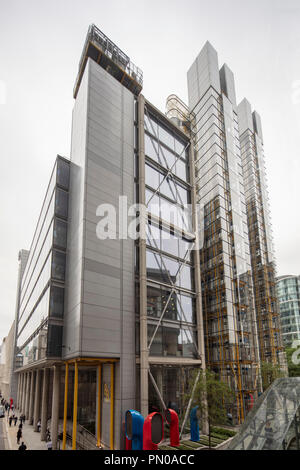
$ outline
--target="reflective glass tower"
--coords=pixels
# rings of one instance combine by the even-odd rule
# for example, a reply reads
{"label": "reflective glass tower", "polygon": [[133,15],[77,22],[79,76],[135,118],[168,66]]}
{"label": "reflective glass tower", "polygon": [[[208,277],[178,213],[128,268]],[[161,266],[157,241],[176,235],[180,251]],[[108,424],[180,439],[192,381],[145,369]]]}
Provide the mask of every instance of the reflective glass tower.
{"label": "reflective glass tower", "polygon": [[300,276],[293,276],[281,276],[277,278],[276,289],[278,299],[282,330],[282,335],[283,343],[286,347],[292,345],[295,340],[300,340]]}
{"label": "reflective glass tower", "polygon": [[280,325],[280,320],[275,287],[275,275],[274,256],[266,175],[261,120],[259,115],[255,110],[252,114],[250,103],[245,99],[238,105],[238,114],[242,161],[250,245],[252,272],[254,291],[260,354],[262,362],[283,363],[282,350],[282,343]]}
{"label": "reflective glass tower", "polygon": [[249,406],[249,400],[257,393],[259,378],[258,369],[259,357],[254,306],[244,185],[240,149],[237,109],[233,74],[226,64],[219,70],[217,51],[207,42],[194,62],[188,72],[188,84],[189,106],[193,118],[192,130],[194,135],[196,176],[196,186],[199,208],[199,222],[203,312],[205,335],[206,361],[208,366],[219,374],[221,378],[229,384],[236,393],[236,406],[233,412],[239,422],[243,421]]}

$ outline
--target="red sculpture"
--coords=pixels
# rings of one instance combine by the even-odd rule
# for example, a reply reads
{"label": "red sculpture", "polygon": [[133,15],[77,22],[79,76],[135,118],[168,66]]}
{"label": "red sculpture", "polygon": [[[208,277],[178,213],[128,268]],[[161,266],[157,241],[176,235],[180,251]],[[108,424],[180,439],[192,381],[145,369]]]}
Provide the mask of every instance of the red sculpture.
{"label": "red sculpture", "polygon": [[163,440],[164,432],[164,420],[162,414],[157,412],[155,412],[148,415],[144,422],[143,429],[143,450],[158,450],[158,444]]}
{"label": "red sculpture", "polygon": [[177,447],[180,445],[179,436],[179,419],[177,413],[172,409],[166,409],[165,412],[165,418],[170,427],[170,445],[173,447]]}

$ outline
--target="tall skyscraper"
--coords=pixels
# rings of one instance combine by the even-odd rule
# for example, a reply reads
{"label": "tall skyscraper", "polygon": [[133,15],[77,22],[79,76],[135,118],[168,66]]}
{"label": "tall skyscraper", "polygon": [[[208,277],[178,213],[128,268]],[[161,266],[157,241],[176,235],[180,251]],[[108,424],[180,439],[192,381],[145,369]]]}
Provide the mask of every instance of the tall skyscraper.
{"label": "tall skyscraper", "polygon": [[250,103],[245,99],[238,105],[238,115],[244,183],[250,244],[252,275],[253,281],[259,345],[261,361],[284,364],[279,312],[276,294],[274,256],[270,214],[264,157],[262,128],[260,116],[255,110],[252,114]]}
{"label": "tall skyscraper", "polygon": [[235,88],[233,74],[226,64],[219,70],[217,53],[208,41],[188,71],[188,85],[189,107],[194,123],[192,131],[194,135],[197,201],[200,207],[199,225],[201,245],[202,302],[205,334],[206,360],[208,366],[217,372],[221,378],[230,384],[236,394],[236,407],[233,411],[239,422],[242,422],[253,397],[257,393],[259,377],[259,357],[254,306],[244,185],[241,160]]}

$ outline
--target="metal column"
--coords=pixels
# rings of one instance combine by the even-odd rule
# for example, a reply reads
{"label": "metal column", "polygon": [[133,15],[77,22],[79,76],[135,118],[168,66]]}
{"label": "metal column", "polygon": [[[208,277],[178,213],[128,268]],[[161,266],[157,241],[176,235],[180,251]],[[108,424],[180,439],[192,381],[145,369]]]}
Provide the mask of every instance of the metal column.
{"label": "metal column", "polygon": [[29,414],[28,416],[29,424],[33,424],[33,420],[34,402],[34,394],[35,376],[35,371],[32,371],[31,374],[30,392],[29,403]]}
{"label": "metal column", "polygon": [[37,424],[40,418],[40,407],[41,387],[41,369],[38,369],[36,372],[35,388],[34,399],[34,404],[33,423],[34,431],[37,432],[38,428]]}
{"label": "metal column", "polygon": [[59,405],[60,387],[61,367],[57,364],[54,368],[53,381],[52,403],[51,422],[51,430],[52,450],[56,450],[57,446],[58,436],[59,411]]}
{"label": "metal column", "polygon": [[43,380],[42,399],[41,420],[41,440],[44,441],[46,440],[47,425],[48,411],[48,399],[49,377],[49,372],[50,372],[48,368],[44,368]]}
{"label": "metal column", "polygon": [[[140,215],[140,228],[139,251],[139,278],[140,300],[140,392],[141,414],[145,416],[148,414],[148,372],[149,366],[148,357],[149,353],[148,349],[147,326],[147,292],[146,269],[146,213],[144,213]],[[139,94],[138,101],[138,136],[139,158],[139,203],[141,207],[145,207],[145,161],[144,138],[144,107],[145,101],[143,96]]]}

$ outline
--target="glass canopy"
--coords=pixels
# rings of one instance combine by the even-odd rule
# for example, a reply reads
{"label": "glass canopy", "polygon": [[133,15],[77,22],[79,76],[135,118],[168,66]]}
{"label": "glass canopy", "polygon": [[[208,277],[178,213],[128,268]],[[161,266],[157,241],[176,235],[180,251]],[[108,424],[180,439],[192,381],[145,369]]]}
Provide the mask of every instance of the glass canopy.
{"label": "glass canopy", "polygon": [[[286,448],[287,440],[292,424],[295,424],[296,415],[300,405],[300,377],[295,378],[285,378],[277,379],[269,388],[265,393],[261,395],[248,415],[239,432],[233,439],[229,445],[228,450],[281,450]],[[298,430],[294,429],[296,434],[298,440]]]}

